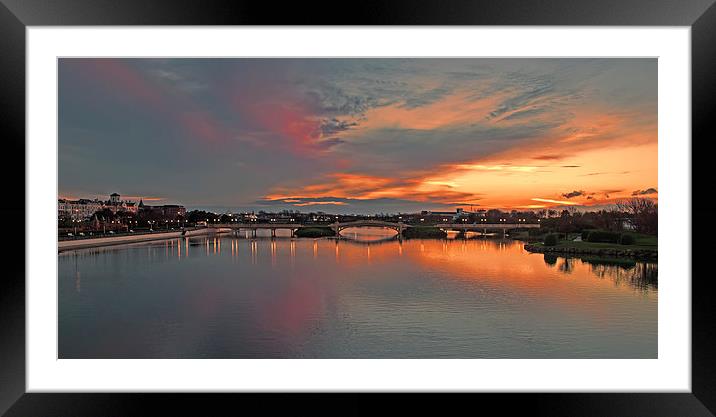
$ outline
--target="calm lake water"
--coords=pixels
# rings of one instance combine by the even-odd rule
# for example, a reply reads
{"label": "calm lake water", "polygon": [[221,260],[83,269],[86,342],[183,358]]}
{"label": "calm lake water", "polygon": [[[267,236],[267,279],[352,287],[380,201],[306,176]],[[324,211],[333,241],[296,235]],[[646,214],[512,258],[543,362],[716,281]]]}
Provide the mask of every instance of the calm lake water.
{"label": "calm lake water", "polygon": [[203,237],[68,252],[59,254],[59,358],[657,358],[657,266],[638,262],[568,259],[525,252],[522,242],[489,238],[470,239],[382,241],[393,232],[361,229],[342,232],[346,237],[372,240],[368,243],[328,239],[261,238],[253,240],[235,236]]}

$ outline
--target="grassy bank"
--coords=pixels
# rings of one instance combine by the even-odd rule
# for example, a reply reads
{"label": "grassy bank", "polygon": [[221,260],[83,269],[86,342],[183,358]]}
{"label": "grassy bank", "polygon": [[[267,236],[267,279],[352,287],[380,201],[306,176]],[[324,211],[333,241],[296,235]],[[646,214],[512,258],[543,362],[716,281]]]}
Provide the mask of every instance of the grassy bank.
{"label": "grassy bank", "polygon": [[577,241],[569,239],[558,239],[556,245],[546,245],[542,242],[529,243],[525,245],[525,249],[532,252],[563,254],[571,254],[604,256],[629,257],[644,259],[655,260],[658,255],[658,240],[656,236],[645,235],[634,233],[630,233],[634,239],[634,244],[627,245],[616,243]]}
{"label": "grassy bank", "polygon": [[[593,242],[577,241],[561,240],[552,248],[566,248],[589,249],[626,249],[651,251],[657,251],[658,248],[656,244],[645,244],[623,245],[615,243],[605,243]],[[536,242],[532,245],[544,247],[544,243],[540,242]]]}

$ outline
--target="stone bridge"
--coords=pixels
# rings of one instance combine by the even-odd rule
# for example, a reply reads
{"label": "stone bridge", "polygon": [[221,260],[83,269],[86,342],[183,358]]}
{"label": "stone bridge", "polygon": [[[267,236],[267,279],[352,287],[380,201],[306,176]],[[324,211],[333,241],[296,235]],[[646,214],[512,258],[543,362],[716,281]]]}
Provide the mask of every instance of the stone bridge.
{"label": "stone bridge", "polygon": [[[291,231],[292,237],[297,230],[304,228],[330,227],[338,236],[342,230],[349,228],[372,227],[378,227],[394,229],[401,237],[405,229],[416,226],[398,222],[392,222],[377,220],[371,220],[367,219],[348,222],[336,222],[329,224],[274,223],[234,223],[212,224],[208,227],[215,228],[226,228],[236,230],[250,230],[253,236],[256,237],[256,230],[261,229],[270,230],[272,237],[275,237],[275,231],[281,229]],[[477,231],[485,233],[489,230],[502,230],[504,235],[507,230],[522,228],[539,228],[541,224],[527,223],[444,223],[435,225],[426,225],[426,227],[435,227],[445,230],[453,230],[465,232],[470,231]]]}
{"label": "stone bridge", "polygon": [[268,223],[231,223],[211,224],[207,226],[211,228],[242,230],[251,230],[252,236],[256,237],[256,230],[262,229],[271,231],[271,236],[274,237],[276,230],[290,230],[293,237],[297,230],[304,228],[319,228],[330,227],[338,235],[343,230],[347,228],[358,227],[382,227],[394,229],[400,236],[404,230],[410,226],[401,222],[397,223],[375,220],[360,220],[349,222],[336,222],[329,224],[312,224],[290,223],[278,223],[274,222]]}

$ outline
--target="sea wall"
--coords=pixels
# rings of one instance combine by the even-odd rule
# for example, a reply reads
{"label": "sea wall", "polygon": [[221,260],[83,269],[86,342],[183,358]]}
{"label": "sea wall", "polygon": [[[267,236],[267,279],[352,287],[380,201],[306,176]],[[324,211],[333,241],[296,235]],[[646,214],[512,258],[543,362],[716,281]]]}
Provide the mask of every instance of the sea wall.
{"label": "sea wall", "polygon": [[230,229],[201,228],[203,229],[187,230],[183,236],[181,231],[177,231],[158,233],[153,233],[94,238],[71,240],[62,241],[58,242],[58,251],[61,252],[69,250],[108,246],[123,244],[146,242],[150,241],[172,239],[192,236],[211,235],[225,232]]}

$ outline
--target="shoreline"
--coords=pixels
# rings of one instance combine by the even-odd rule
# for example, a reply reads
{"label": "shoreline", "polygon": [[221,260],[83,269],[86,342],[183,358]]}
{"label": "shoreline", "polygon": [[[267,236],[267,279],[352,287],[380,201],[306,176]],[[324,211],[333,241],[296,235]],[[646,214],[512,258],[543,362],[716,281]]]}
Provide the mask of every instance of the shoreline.
{"label": "shoreline", "polygon": [[658,251],[654,250],[640,249],[604,248],[589,248],[550,246],[544,246],[527,243],[523,246],[526,251],[533,253],[544,253],[558,255],[590,255],[608,257],[624,257],[647,261],[658,261]]}
{"label": "shoreline", "polygon": [[206,229],[188,230],[183,236],[181,231],[176,231],[160,233],[142,234],[131,236],[120,236],[86,239],[58,241],[58,253],[74,250],[91,248],[104,247],[126,244],[149,242],[153,241],[196,236],[219,234],[225,231],[221,229],[217,229],[207,228]]}
{"label": "shoreline", "polygon": [[[188,231],[183,235],[178,231],[130,236],[119,236],[76,240],[58,241],[58,253],[74,250],[105,247],[127,244],[141,243],[186,237],[223,234],[230,229],[220,229],[207,228]],[[645,249],[611,248],[587,248],[555,246],[546,247],[540,244],[524,242],[523,249],[531,253],[538,253],[558,255],[570,255],[574,256],[587,255],[606,257],[621,257],[646,261],[657,261],[658,251]],[[336,240],[353,240],[351,239],[333,236],[321,236],[319,237],[302,237],[307,239]],[[417,239],[431,239],[431,237],[417,237]],[[379,240],[366,243],[384,243]],[[522,239],[511,239],[517,241]]]}

